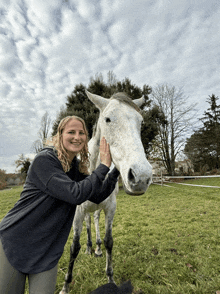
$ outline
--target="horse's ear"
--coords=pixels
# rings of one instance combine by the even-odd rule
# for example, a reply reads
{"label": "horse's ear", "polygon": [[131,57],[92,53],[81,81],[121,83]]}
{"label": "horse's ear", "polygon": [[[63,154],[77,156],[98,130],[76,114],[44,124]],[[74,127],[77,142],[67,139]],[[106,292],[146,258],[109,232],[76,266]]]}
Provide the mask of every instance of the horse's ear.
{"label": "horse's ear", "polygon": [[108,104],[109,103],[109,99],[103,98],[102,96],[96,95],[91,93],[86,90],[85,91],[88,97],[91,101],[92,102],[94,103],[96,107],[100,109],[102,112]]}
{"label": "horse's ear", "polygon": [[141,98],[133,100],[134,103],[139,107],[140,107],[144,104],[145,100],[144,96],[141,97]]}

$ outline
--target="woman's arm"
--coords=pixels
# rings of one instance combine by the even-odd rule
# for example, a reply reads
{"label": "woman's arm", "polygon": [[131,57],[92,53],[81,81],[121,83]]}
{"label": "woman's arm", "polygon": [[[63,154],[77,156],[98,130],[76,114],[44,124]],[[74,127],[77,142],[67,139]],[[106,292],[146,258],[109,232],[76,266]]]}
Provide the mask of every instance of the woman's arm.
{"label": "woman's arm", "polygon": [[79,205],[85,201],[90,199],[96,203],[100,203],[111,194],[114,189],[119,174],[117,170],[113,170],[105,180],[106,175],[109,171],[109,167],[111,164],[111,155],[109,150],[109,146],[103,137],[100,144],[100,156],[102,164],[87,177],[83,180],[79,182],[70,179],[63,170],[60,161],[51,149],[47,149],[40,152],[36,157],[30,167],[27,180],[37,187],[40,190],[51,196],[75,205]]}
{"label": "woman's arm", "polygon": [[108,174],[108,176],[105,181],[104,181],[100,190],[97,190],[96,194],[89,199],[91,201],[97,204],[101,203],[103,201],[108,197],[109,197],[111,193],[112,193],[115,188],[115,186],[118,180],[118,176],[120,175],[119,171],[115,168]]}
{"label": "woman's arm", "polygon": [[103,164],[100,164],[98,168],[90,175],[83,180],[79,182],[70,179],[67,175],[63,170],[61,165],[58,159],[52,151],[47,150],[41,152],[37,155],[30,168],[28,174],[27,181],[31,182],[34,185],[40,190],[51,196],[56,198],[67,202],[71,204],[78,205],[96,195],[97,191],[100,191],[103,185],[103,182],[109,170],[109,168]]}

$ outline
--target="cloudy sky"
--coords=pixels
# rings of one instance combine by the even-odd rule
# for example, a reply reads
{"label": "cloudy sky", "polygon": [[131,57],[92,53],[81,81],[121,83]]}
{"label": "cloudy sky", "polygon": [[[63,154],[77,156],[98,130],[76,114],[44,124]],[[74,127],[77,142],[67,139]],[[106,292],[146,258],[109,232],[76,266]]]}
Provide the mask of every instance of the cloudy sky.
{"label": "cloudy sky", "polygon": [[190,101],[197,102],[200,117],[209,106],[206,101],[209,95],[214,94],[220,97],[220,0],[66,0],[0,0],[0,168],[10,172],[15,172],[15,162],[19,154],[29,155],[34,141],[38,139],[38,133],[42,116],[47,110],[52,120],[54,120],[61,106],[65,104],[67,95],[71,93],[77,83],[82,83],[87,86],[91,78],[97,73],[102,73],[107,80],[107,71],[113,71],[119,81],[127,77],[141,88],[145,83],[153,87],[159,84],[167,83],[178,88],[183,87],[183,91]]}

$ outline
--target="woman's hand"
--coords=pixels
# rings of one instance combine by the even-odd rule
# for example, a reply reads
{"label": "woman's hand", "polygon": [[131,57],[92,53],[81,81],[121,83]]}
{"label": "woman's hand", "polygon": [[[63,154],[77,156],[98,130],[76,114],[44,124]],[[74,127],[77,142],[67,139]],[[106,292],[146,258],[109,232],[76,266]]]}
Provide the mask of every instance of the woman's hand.
{"label": "woman's hand", "polygon": [[100,157],[101,163],[107,166],[108,167],[112,166],[111,165],[112,160],[111,157],[109,145],[106,141],[107,140],[103,137],[100,142]]}

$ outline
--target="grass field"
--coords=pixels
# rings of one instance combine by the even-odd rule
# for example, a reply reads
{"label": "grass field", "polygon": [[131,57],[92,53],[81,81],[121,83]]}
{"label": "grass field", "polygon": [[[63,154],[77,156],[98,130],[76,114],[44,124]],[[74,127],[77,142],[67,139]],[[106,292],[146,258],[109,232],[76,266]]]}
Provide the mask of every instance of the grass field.
{"label": "grass field", "polygon": [[[124,191],[120,191],[117,197],[117,209],[113,226],[113,237],[114,241],[113,256],[114,278],[118,285],[124,281],[130,279],[134,288],[134,293],[138,294],[145,293],[166,294],[170,293],[181,294],[193,293],[204,294],[214,294],[220,292],[220,222],[219,218],[220,196],[220,189],[183,186],[171,183],[171,187],[163,187],[152,184],[146,194],[136,197],[126,195]],[[93,255],[89,256],[84,254],[86,247],[86,231],[84,227],[81,239],[81,250],[74,268],[74,276],[70,293],[85,294],[108,282],[105,273],[105,257],[96,259]],[[12,190],[0,191],[0,220],[17,200],[21,191],[21,186]],[[60,258],[56,294],[62,289],[65,274],[67,269],[69,257],[69,249],[72,238],[72,232],[65,247],[64,255]],[[186,183],[191,183],[216,186],[220,186],[220,178],[190,180]],[[101,234],[104,238],[104,214],[101,213]],[[93,243],[95,244],[95,234],[93,225]],[[105,250],[102,245],[104,255]]]}

